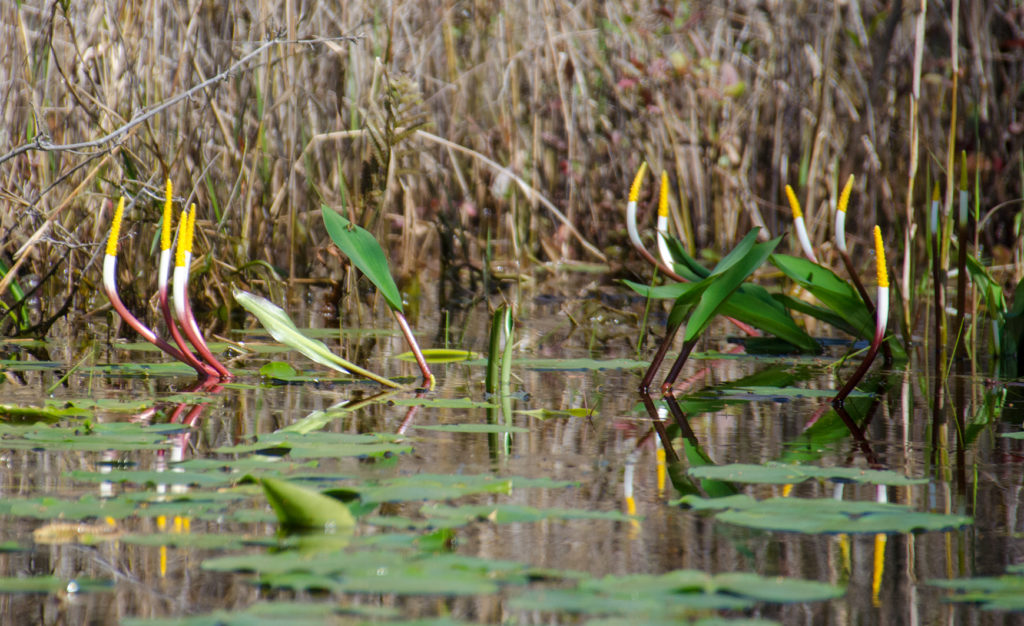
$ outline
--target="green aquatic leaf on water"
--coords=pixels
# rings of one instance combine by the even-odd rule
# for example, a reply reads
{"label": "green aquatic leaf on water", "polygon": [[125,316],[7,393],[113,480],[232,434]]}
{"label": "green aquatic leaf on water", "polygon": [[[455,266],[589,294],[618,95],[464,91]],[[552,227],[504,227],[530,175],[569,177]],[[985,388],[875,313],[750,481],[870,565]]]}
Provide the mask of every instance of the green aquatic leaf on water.
{"label": "green aquatic leaf on water", "polygon": [[288,528],[313,529],[349,529],[355,526],[355,519],[347,506],[339,501],[316,491],[282,480],[266,477],[259,480],[266,497],[282,526]]}
{"label": "green aquatic leaf on water", "polygon": [[764,465],[746,464],[737,464],[699,467],[690,469],[689,474],[694,477],[752,484],[794,484],[813,479],[881,485],[905,486],[929,483],[927,478],[914,479],[890,470],[876,470],[856,468],[837,467],[827,468],[810,466],[769,463]]}
{"label": "green aquatic leaf on water", "polygon": [[396,406],[420,406],[449,409],[483,409],[497,407],[492,403],[472,400],[468,398],[449,398],[427,397],[409,397],[407,398],[393,398],[389,401]]}
{"label": "green aquatic leaf on water", "polygon": [[237,302],[244,308],[255,316],[274,339],[298,351],[308,358],[320,364],[342,372],[354,374],[374,381],[385,386],[396,388],[400,385],[352,363],[336,355],[323,343],[305,336],[298,329],[285,311],[265,298],[234,288],[233,294]]}
{"label": "green aquatic leaf on water", "polygon": [[497,524],[551,520],[582,519],[604,520],[621,522],[634,520],[638,518],[616,511],[597,511],[582,509],[572,509],[554,508],[542,509],[524,505],[506,504],[450,506],[441,504],[426,504],[419,510],[422,514],[433,520],[451,525],[464,525],[474,521],[484,520]]}
{"label": "green aquatic leaf on water", "polygon": [[334,243],[377,288],[392,309],[403,313],[402,297],[391,274],[388,261],[383,249],[371,233],[350,221],[326,205],[322,205],[322,217],[328,233]]}
{"label": "green aquatic leaf on water", "polygon": [[293,459],[310,458],[375,457],[408,453],[413,449],[409,443],[401,443],[404,437],[392,434],[362,434],[317,432],[303,433],[284,431],[257,436],[257,442],[219,448],[213,451],[220,454],[239,454],[255,452],[289,454]]}
{"label": "green aquatic leaf on water", "polygon": [[421,430],[445,432],[468,433],[525,433],[530,432],[530,428],[519,427],[510,425],[496,424],[471,423],[469,424],[419,425],[412,427],[417,430]]}
{"label": "green aquatic leaf on water", "polygon": [[950,530],[961,528],[972,523],[972,519],[966,516],[914,511],[908,507],[899,504],[837,500],[830,498],[772,498],[759,501],[745,495],[739,495],[708,500],[691,494],[675,502],[699,510],[720,511],[714,516],[717,521],[758,529],[811,534],[860,533],[901,533]]}
{"label": "green aquatic leaf on water", "polygon": [[926,584],[959,592],[944,599],[949,602],[979,604],[984,610],[1009,611],[1024,611],[1024,566],[1017,564],[1009,567],[1005,575],[990,577],[962,578],[948,580],[940,579],[927,580]]}
{"label": "green aquatic leaf on water", "polygon": [[[423,356],[428,363],[448,363],[466,361],[480,358],[480,354],[474,352],[469,350],[436,348],[422,349]],[[411,351],[399,354],[394,357],[400,360],[411,362],[415,362],[415,356]]]}
{"label": "green aquatic leaf on water", "polygon": [[153,485],[168,484],[205,486],[226,484],[231,481],[230,475],[219,473],[142,470],[112,470],[108,472],[96,471],[76,470],[63,474],[73,479],[85,482],[93,482],[132,483],[142,485]]}

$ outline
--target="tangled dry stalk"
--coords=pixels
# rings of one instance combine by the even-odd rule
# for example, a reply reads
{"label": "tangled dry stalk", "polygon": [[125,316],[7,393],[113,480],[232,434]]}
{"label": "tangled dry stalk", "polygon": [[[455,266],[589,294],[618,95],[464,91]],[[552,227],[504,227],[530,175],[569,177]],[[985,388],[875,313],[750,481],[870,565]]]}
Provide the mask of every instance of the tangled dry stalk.
{"label": "tangled dry stalk", "polygon": [[[775,234],[788,226],[782,187],[794,181],[814,240],[822,240],[843,181],[856,172],[860,206],[851,207],[851,236],[863,246],[875,221],[903,233],[922,212],[931,180],[945,178],[953,68],[950,39],[954,24],[949,8],[931,7],[921,20],[918,3],[872,0],[793,3],[734,0],[700,3],[526,1],[420,3],[416,2],[272,3],[263,0],[175,3],[157,0],[76,3],[38,0],[1,6],[0,125],[0,293],[11,306],[10,284],[28,288],[57,263],[64,268],[34,294],[53,311],[68,298],[90,311],[110,197],[136,195],[136,238],[122,242],[123,268],[149,267],[165,176],[200,206],[197,238],[199,270],[208,273],[206,303],[230,300],[224,284],[255,259],[294,279],[316,279],[336,270],[336,262],[319,252],[327,243],[318,215],[321,201],[345,210],[395,248],[403,272],[416,273],[439,246],[439,223],[463,230],[460,253],[481,263],[488,229],[509,260],[621,258],[624,186],[643,159],[673,175],[678,193],[671,199],[674,227],[691,247],[725,249],[753,224]],[[964,4],[959,11],[959,121],[953,133],[981,178],[981,207],[1015,207],[1022,190],[1016,171],[1024,139],[1012,87],[1024,83],[1024,16],[1007,1]],[[979,240],[990,252],[1005,249],[1019,258],[1011,212],[995,211]],[[920,143],[918,184],[910,186],[911,224],[905,215],[912,139]],[[140,301],[155,288],[143,274],[132,281]],[[910,92],[919,83],[919,107],[911,124]],[[915,38],[922,44],[922,65],[915,75]]]}

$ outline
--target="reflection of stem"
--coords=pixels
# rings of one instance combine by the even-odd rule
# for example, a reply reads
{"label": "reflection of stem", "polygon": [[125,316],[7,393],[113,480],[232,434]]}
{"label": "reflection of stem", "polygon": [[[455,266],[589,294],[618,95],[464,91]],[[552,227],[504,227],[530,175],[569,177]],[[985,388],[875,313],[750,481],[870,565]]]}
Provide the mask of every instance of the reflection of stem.
{"label": "reflection of stem", "polygon": [[833,407],[861,449],[862,452],[870,465],[875,466],[880,465],[874,453],[862,430],[856,423],[841,404]]}
{"label": "reflection of stem", "polygon": [[833,406],[838,409],[842,407],[847,396],[851,393],[870,367],[878,351],[884,336],[884,326],[876,326],[875,336],[864,359],[858,368],[836,395],[832,401]]}
{"label": "reflection of stem", "polygon": [[674,396],[666,395],[665,400],[673,417],[680,429],[682,436],[696,446],[698,443],[696,436],[689,425],[685,415]]}
{"label": "reflection of stem", "polygon": [[404,336],[414,355],[415,359],[423,374],[424,380],[424,386],[428,389],[433,389],[436,381],[430,370],[423,354],[404,315],[399,311],[392,309],[393,313],[402,331]]}

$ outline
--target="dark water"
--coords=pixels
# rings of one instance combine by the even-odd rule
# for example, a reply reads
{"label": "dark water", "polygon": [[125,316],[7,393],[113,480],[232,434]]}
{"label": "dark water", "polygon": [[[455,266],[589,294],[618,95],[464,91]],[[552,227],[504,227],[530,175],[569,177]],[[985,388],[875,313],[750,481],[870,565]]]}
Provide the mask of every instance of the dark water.
{"label": "dark water", "polygon": [[[487,435],[417,430],[418,425],[486,423],[486,410],[421,407],[410,419],[408,407],[374,403],[328,425],[328,431],[353,433],[403,431],[412,438],[414,451],[383,464],[347,459],[321,461],[318,471],[370,478],[435,473],[541,477],[579,482],[569,489],[525,489],[502,495],[467,496],[458,503],[497,502],[600,511],[628,511],[625,495],[632,491],[639,521],[563,520],[505,524],[476,523],[457,529],[454,545],[458,553],[602,575],[666,572],[685,568],[710,572],[751,572],[846,585],[841,599],[808,604],[770,605],[727,615],[767,617],[785,624],[998,624],[1022,621],[1016,616],[943,601],[950,592],[925,584],[930,579],[1000,574],[1022,560],[1022,442],[998,436],[1019,429],[1019,424],[988,418],[982,410],[988,392],[978,379],[966,381],[967,421],[980,420],[961,455],[953,411],[937,426],[930,405],[931,383],[915,353],[908,367],[882,376],[888,388],[866,430],[869,452],[848,436],[807,449],[801,435],[826,399],[793,397],[740,403],[715,412],[688,416],[699,445],[715,463],[762,463],[810,453],[815,465],[868,467],[869,461],[912,477],[929,477],[928,484],[884,489],[887,499],[919,510],[971,514],[975,523],[961,530],[902,535],[810,535],[750,530],[666,503],[680,496],[664,475],[659,441],[635,391],[642,370],[566,370],[513,366],[514,410],[593,409],[589,417],[513,414],[512,423],[530,430],[512,435],[508,448],[497,451]],[[112,581],[106,589],[84,593],[0,594],[0,623],[112,624],[129,617],[179,617],[223,609],[242,609],[262,600],[291,599],[367,607],[391,607],[407,618],[441,616],[484,623],[575,623],[586,618],[508,608],[508,598],[520,590],[459,598],[273,591],[254,587],[251,576],[201,570],[202,561],[227,551],[194,547],[163,548],[118,542],[36,544],[32,533],[49,521],[9,515],[0,517],[2,539],[30,549],[0,554],[0,576],[54,575],[62,579]],[[368,385],[262,385],[252,370],[269,358],[283,359],[311,372],[323,371],[293,353],[241,356],[231,366],[251,372],[215,396],[176,453],[185,459],[222,458],[211,451],[274,431],[341,400],[375,391]],[[524,299],[517,312],[515,358],[636,358],[636,330],[643,304],[571,295]],[[12,375],[4,386],[4,403],[38,405],[44,399],[102,398],[139,401],[162,409],[152,420],[166,420],[171,406],[161,400],[189,386],[188,376],[122,377],[83,368],[47,395],[59,374],[46,371]],[[0,480],[3,497],[73,497],[152,490],[159,486],[100,485],[71,478],[70,471],[98,469],[109,453],[20,449],[3,451]],[[693,390],[716,385],[771,367],[804,372],[797,385],[811,390],[836,388],[830,369],[833,357],[810,360],[711,358],[693,359],[682,374]],[[419,321],[425,345],[440,346],[447,327],[450,344],[486,353],[488,314],[481,306],[467,313]],[[416,376],[415,365],[382,357],[406,351],[398,335],[377,336],[374,346],[362,335],[346,335],[328,342],[342,354],[372,349],[371,367],[388,375]],[[458,363],[436,366],[436,397],[485,400],[483,367]],[[194,519],[181,531],[273,538],[276,523]],[[139,469],[157,469],[170,458],[149,450],[118,452],[116,462]],[[117,521],[120,533],[147,534],[175,522],[141,515]],[[294,318],[301,327],[330,325],[318,306],[294,306]],[[810,481],[796,486],[791,495],[835,497],[835,483]],[[52,358],[70,365],[82,357],[80,339],[52,349]],[[150,353],[101,349],[95,360],[160,359]],[[845,485],[843,498],[874,501],[879,493],[872,485]],[[723,336],[733,330],[722,325],[700,350],[734,350]],[[754,485],[740,488],[757,497],[782,496],[783,486]],[[422,502],[388,504],[390,514],[416,516]],[[134,413],[100,410],[95,421],[129,420]],[[234,341],[266,341],[262,335],[232,335]],[[265,513],[270,509],[255,496],[250,506]],[[387,532],[381,529],[357,527],[356,534]],[[385,317],[378,327],[393,328]]]}

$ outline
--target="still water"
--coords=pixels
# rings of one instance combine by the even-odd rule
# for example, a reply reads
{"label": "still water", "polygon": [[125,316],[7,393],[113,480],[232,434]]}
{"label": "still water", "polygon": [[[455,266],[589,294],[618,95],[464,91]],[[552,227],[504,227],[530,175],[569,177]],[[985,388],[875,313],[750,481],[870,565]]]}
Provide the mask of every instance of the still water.
{"label": "still water", "polygon": [[[905,368],[874,375],[881,391],[861,443],[847,432],[817,439],[806,434],[837,384],[831,367],[845,348],[815,359],[745,356],[720,324],[683,371],[680,393],[694,445],[713,465],[801,461],[818,467],[873,467],[928,480],[921,484],[885,487],[814,479],[797,484],[737,484],[738,492],[758,497],[813,497],[908,504],[913,510],[973,516],[973,523],[960,529],[909,534],[810,534],[751,529],[673,504],[681,495],[671,478],[694,462],[674,427],[662,440],[635,390],[644,369],[632,366],[644,303],[604,298],[597,288],[575,291],[570,280],[552,295],[524,297],[517,309],[510,405],[486,407],[483,362],[436,364],[437,388],[416,405],[414,392],[403,392],[328,419],[323,432],[399,434],[410,452],[366,457],[282,457],[282,474],[323,490],[422,475],[491,476],[568,481],[568,486],[514,488],[445,498],[400,499],[379,504],[354,530],[355,538],[434,531],[426,506],[523,505],[542,511],[537,520],[502,523],[484,515],[443,535],[444,551],[532,567],[529,578],[484,594],[364,593],[255,584],[256,574],[205,568],[204,563],[227,555],[274,554],[281,542],[273,514],[259,490],[243,481],[248,453],[224,452],[343,402],[375,395],[376,386],[332,381],[272,384],[256,371],[269,360],[285,360],[306,375],[334,378],[294,353],[278,350],[262,331],[228,333],[237,380],[202,395],[201,409],[177,408],[193,382],[187,373],[112,371],[104,364],[161,361],[157,353],[104,345],[105,329],[49,349],[59,368],[24,369],[7,364],[4,405],[85,406],[93,415],[59,422],[72,430],[119,422],[192,424],[139,446],[18,445],[3,451],[0,480],[3,499],[38,507],[0,515],[0,577],[55,577],[36,592],[0,593],[0,623],[114,624],[129,618],[179,618],[221,611],[224,620],[261,602],[293,601],[325,609],[309,623],[356,623],[379,616],[408,619],[439,617],[477,623],[583,623],[603,616],[586,610],[548,610],[542,592],[573,586],[571,577],[537,575],[541,568],[589,576],[659,574],[687,568],[713,574],[740,572],[821,582],[846,587],[840,598],[806,603],[757,602],[750,608],[679,613],[674,617],[768,618],[784,624],[999,624],[1020,622],[1018,616],[945,601],[952,592],[928,584],[929,580],[999,575],[1024,559],[1020,516],[1024,444],[999,435],[1019,430],[1019,423],[984,407],[1003,397],[979,379],[965,381],[967,445],[959,446],[953,408],[936,421],[930,403],[933,387],[917,352]],[[416,365],[387,357],[406,351],[399,334],[317,332],[333,349],[387,375],[415,381]],[[416,324],[425,346],[451,345],[486,355],[489,315],[484,305],[448,317],[424,315]],[[37,513],[44,497],[73,503],[84,496],[110,501],[136,496],[135,510],[109,515],[88,511],[51,516]],[[103,481],[103,472],[182,470],[212,475],[209,485],[162,483],[157,474],[122,482]],[[317,300],[294,303],[292,316],[300,327],[338,327]],[[716,391],[726,384],[765,371],[779,372],[787,387]],[[186,501],[235,494],[225,508],[155,510],[162,500]],[[432,429],[444,425],[486,424],[496,416],[511,429],[495,433]],[[696,399],[703,389],[731,400],[707,413]],[[566,509],[610,514],[596,519],[542,513]],[[7,357],[33,362],[21,346],[4,344]],[[635,624],[648,621],[626,609],[615,614]],[[145,542],[145,536],[199,539]],[[295,623],[286,606],[274,619]],[[673,453],[683,457],[676,469],[665,467]],[[649,341],[640,352],[644,360],[654,351]],[[386,317],[375,327],[392,329]],[[478,404],[436,401],[468,399]],[[565,364],[562,359],[597,360]]]}

